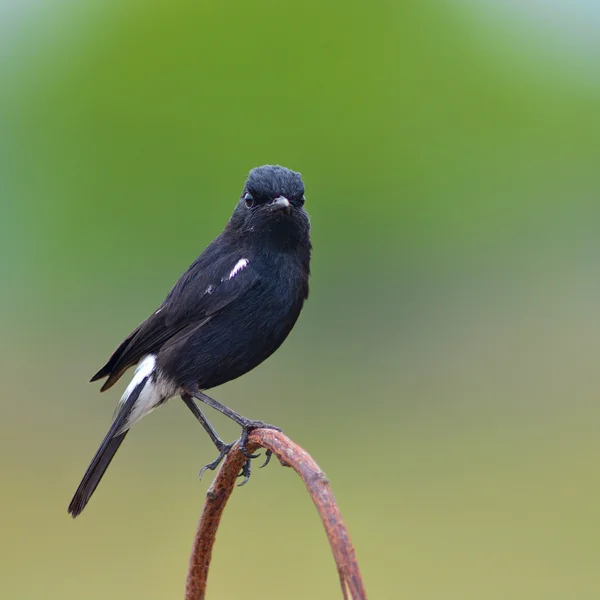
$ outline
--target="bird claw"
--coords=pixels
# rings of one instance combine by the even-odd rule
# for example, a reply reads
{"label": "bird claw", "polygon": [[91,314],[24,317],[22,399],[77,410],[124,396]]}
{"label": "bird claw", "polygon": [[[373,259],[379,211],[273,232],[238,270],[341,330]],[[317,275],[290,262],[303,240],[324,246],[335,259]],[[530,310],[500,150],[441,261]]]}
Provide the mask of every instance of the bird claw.
{"label": "bird claw", "polygon": [[[238,484],[238,487],[242,487],[249,481],[251,474],[251,458],[248,458],[245,462],[240,473],[239,472],[238,477],[244,477],[244,480]],[[265,453],[266,460],[264,462],[260,467],[261,468],[265,467],[270,461],[272,454],[271,450],[267,449]],[[259,455],[254,455],[255,457]]]}
{"label": "bird claw", "polygon": [[244,477],[243,482],[239,483],[237,487],[241,487],[245,485],[249,481],[251,474],[251,460],[249,457],[245,462],[240,473],[239,473],[238,477]]}
{"label": "bird claw", "polygon": [[259,467],[262,468],[266,467],[269,463],[271,459],[273,453],[272,452],[270,449],[267,449],[265,453],[265,459],[264,463]]}
{"label": "bird claw", "polygon": [[249,459],[257,458],[260,455],[256,454],[251,454],[248,449],[247,446],[249,431],[252,429],[244,428],[243,427],[239,442],[239,447],[241,452]]}
{"label": "bird claw", "polygon": [[[249,421],[242,429],[242,433],[240,438],[239,445],[241,452],[249,459],[256,458],[260,455],[250,454],[247,447],[249,433],[253,430],[258,429],[273,429],[277,431],[283,431],[279,428],[261,421]],[[268,450],[266,455],[267,459],[261,468],[265,466],[269,463],[271,453]]]}
{"label": "bird claw", "polygon": [[[242,433],[239,442],[239,447],[241,451],[247,459],[238,477],[244,477],[244,480],[237,486],[239,487],[243,486],[249,481],[251,474],[251,460],[258,457],[259,455],[250,453],[247,447],[249,433],[253,430],[262,428],[273,429],[280,431],[282,430],[275,426],[267,424],[261,421],[252,421],[242,428]],[[264,468],[270,462],[273,452],[268,448],[265,453],[265,462],[259,467]]]}
{"label": "bird claw", "polygon": [[[251,460],[261,456],[257,454],[250,453],[247,447],[248,437],[250,432],[255,429],[264,428],[282,431],[278,427],[263,423],[262,421],[252,421],[242,428],[242,433],[239,442],[239,448],[246,458],[247,458],[238,477],[244,477],[243,481],[238,484],[238,488],[244,485],[249,481],[251,474]],[[229,444],[223,444],[220,448],[218,457],[212,462],[202,467],[199,473],[199,479],[201,480],[204,473],[208,470],[215,471],[236,442]],[[268,448],[265,453],[265,461],[259,468],[263,468],[269,464],[273,453]]]}
{"label": "bird claw", "polygon": [[199,479],[201,480],[203,475],[206,470],[215,470],[219,465],[231,449],[235,443],[225,444],[220,448],[220,452],[217,458],[213,462],[209,463],[202,467],[199,473]]}

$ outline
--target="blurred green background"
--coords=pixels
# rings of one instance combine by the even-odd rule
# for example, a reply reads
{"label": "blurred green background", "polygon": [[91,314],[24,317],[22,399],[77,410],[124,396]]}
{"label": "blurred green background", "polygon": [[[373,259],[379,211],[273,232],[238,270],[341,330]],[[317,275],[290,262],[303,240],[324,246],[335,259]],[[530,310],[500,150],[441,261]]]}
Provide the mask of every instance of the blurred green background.
{"label": "blurred green background", "polygon": [[[329,476],[354,542],[371,599],[591,600],[600,597],[599,353],[600,259],[598,173],[600,153],[600,10],[594,2],[355,2],[70,2],[0,0],[0,360],[3,384],[0,430],[0,597],[15,599],[182,598],[190,546],[210,477],[198,483],[197,472],[216,452],[181,402],[173,401],[135,427],[81,519],[70,520],[66,507],[109,422],[121,389],[102,395],[87,382],[123,337],[156,307],[179,275],[226,223],[250,167],[278,162],[303,173],[313,228],[314,253],[311,297],[295,330],[279,352],[256,371],[213,392],[217,398],[251,417],[278,424],[313,455]],[[294,473],[273,463],[233,495],[218,536],[209,583],[210,599],[340,598],[335,567],[315,510]],[[213,422],[228,440],[239,434],[230,423],[213,414]]]}

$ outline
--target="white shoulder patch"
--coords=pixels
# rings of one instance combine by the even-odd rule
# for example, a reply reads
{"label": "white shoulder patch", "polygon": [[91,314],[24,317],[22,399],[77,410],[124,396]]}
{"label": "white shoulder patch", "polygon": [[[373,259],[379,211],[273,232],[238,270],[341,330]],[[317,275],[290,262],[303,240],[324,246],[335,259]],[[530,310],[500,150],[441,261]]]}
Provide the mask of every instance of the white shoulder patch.
{"label": "white shoulder patch", "polygon": [[248,259],[244,258],[241,258],[236,264],[226,279],[230,280],[236,276],[239,272],[246,268],[249,263]]}

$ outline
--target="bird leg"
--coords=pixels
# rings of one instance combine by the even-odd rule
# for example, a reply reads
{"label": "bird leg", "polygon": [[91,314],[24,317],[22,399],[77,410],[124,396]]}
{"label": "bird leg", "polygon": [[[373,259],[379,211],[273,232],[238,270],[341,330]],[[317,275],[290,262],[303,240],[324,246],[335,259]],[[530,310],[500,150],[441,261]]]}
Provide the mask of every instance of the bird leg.
{"label": "bird leg", "polygon": [[[250,420],[222,404],[200,391],[196,391],[193,395],[195,398],[210,406],[236,422],[242,429],[242,433],[240,439],[240,449],[248,459],[255,458],[259,455],[250,454],[247,447],[248,435],[252,430],[262,428],[274,429],[281,432],[281,429],[275,426],[267,424],[261,421]],[[266,459],[262,467],[266,466],[270,460],[272,453],[269,449],[265,452]],[[248,481],[250,470],[248,466],[247,473],[244,473],[245,479],[241,486]]]}
{"label": "bird leg", "polygon": [[[206,470],[215,470],[220,463],[233,446],[235,442],[227,445],[218,435],[216,431],[205,417],[201,410],[196,404],[191,396],[187,394],[180,396],[184,402],[206,431],[219,452],[218,457],[212,462],[202,467],[199,473],[200,480]],[[248,466],[248,473],[250,470]]]}

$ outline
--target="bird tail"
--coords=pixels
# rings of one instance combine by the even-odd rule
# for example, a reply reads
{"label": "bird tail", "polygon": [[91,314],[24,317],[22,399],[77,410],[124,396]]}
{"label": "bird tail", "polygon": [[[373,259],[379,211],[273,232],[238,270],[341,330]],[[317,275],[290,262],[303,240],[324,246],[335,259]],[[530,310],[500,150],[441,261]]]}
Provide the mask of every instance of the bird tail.
{"label": "bird tail", "polygon": [[127,425],[128,418],[135,404],[148,380],[148,377],[144,377],[128,396],[123,404],[89,466],[68,508],[68,512],[75,518],[82,512],[97,487],[109,465],[128,432]]}

